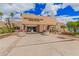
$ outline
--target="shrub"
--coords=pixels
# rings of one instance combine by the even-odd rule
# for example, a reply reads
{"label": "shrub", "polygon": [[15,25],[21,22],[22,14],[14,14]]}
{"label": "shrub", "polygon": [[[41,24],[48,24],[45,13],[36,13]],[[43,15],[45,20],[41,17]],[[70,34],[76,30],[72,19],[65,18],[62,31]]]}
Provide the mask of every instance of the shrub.
{"label": "shrub", "polygon": [[9,29],[6,27],[1,27],[0,30],[0,34],[6,33],[10,33],[15,31],[14,30],[13,28]]}
{"label": "shrub", "polygon": [[0,28],[0,34],[3,34],[4,33],[3,28]]}

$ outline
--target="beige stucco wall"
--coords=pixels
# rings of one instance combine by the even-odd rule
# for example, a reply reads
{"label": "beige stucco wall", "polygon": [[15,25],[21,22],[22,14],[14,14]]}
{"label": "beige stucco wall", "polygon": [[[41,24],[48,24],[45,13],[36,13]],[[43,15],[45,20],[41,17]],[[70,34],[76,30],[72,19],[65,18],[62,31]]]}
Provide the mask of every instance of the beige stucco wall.
{"label": "beige stucco wall", "polygon": [[21,19],[24,21],[21,21],[25,24],[36,24],[49,25],[56,25],[56,20],[53,18],[45,16],[37,16],[29,14],[24,14],[23,13],[22,18],[27,18],[40,19],[44,19],[41,21],[30,21],[27,19]]}

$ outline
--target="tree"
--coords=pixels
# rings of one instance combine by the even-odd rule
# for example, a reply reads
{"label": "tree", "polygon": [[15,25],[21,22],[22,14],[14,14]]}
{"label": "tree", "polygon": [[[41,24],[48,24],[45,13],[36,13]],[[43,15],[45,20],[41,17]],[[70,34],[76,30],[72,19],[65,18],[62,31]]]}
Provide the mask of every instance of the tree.
{"label": "tree", "polygon": [[10,15],[13,20],[14,13],[12,12],[11,11]]}
{"label": "tree", "polygon": [[1,21],[2,19],[3,13],[1,11],[0,13]]}
{"label": "tree", "polygon": [[68,21],[67,26],[73,28],[74,32],[76,32],[77,26],[77,22],[69,22]]}
{"label": "tree", "polygon": [[[13,19],[14,13],[12,11],[10,14],[11,18],[12,21]],[[14,23],[9,23],[11,24],[13,29],[15,29]]]}
{"label": "tree", "polygon": [[10,18],[7,18],[7,21],[6,21],[9,26],[10,30],[11,28]]}
{"label": "tree", "polygon": [[77,27],[79,27],[79,20],[75,22],[77,23]]}

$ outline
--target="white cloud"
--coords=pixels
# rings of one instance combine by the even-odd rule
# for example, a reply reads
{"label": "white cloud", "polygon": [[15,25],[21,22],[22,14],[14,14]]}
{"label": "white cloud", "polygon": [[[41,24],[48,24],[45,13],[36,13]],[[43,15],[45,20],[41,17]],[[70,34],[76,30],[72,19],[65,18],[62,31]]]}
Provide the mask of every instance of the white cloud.
{"label": "white cloud", "polygon": [[34,8],[35,5],[32,3],[25,3],[27,4],[23,3],[18,3],[14,4],[16,3],[10,4],[6,3],[8,4],[4,3],[4,4],[0,4],[0,11],[3,11],[5,13],[9,13],[11,11],[16,11],[21,12],[25,10],[28,10]]}
{"label": "white cloud", "polygon": [[56,15],[57,14],[57,10],[62,6],[59,5],[54,5],[50,6],[51,8],[51,10],[52,14]]}
{"label": "white cloud", "polygon": [[[61,5],[62,4],[59,5],[47,4],[45,9],[43,10],[42,15],[47,16],[49,13],[51,16],[52,17],[57,14],[57,10],[60,8],[64,8],[69,5],[70,5],[74,8],[78,7],[79,5],[79,4],[66,4],[68,3]],[[56,19],[58,22],[65,23],[65,24],[70,21],[78,21],[73,19],[74,18],[79,18],[79,16],[68,16],[70,17],[64,16],[60,16],[56,17]]]}
{"label": "white cloud", "polygon": [[57,11],[60,7],[60,5],[54,5],[51,3],[47,3],[45,8],[42,13],[42,15],[46,15],[45,16],[49,15],[53,16],[57,14]]}
{"label": "white cloud", "polygon": [[56,17],[56,20],[61,23],[65,23],[66,24],[67,22],[74,21],[78,21],[73,19],[74,18],[78,18],[79,16],[73,16],[67,17],[59,16],[61,17]]}
{"label": "white cloud", "polygon": [[32,9],[36,6],[32,3],[26,3],[28,4],[21,3],[23,4],[13,4],[13,7],[16,9],[14,10],[21,11]]}
{"label": "white cloud", "polygon": [[13,18],[14,18],[17,19],[15,18],[20,19],[21,18],[20,14],[16,14]]}
{"label": "white cloud", "polygon": [[79,11],[79,3],[63,3],[61,6],[61,8],[64,8],[70,5],[75,11]]}
{"label": "white cloud", "polygon": [[[7,18],[5,17],[9,16],[10,12],[15,12],[16,11],[21,13],[22,12],[25,10],[33,9],[35,6],[33,3],[25,3],[27,4],[23,3],[11,3],[13,4],[9,3],[10,4],[6,3],[2,3],[1,5],[0,3],[0,11],[4,13],[4,14],[3,18]],[[20,18],[19,14],[18,16],[17,14],[16,17],[14,15],[14,19],[15,18]]]}
{"label": "white cloud", "polygon": [[46,8],[44,9],[42,14],[47,15],[45,14],[44,14],[47,10],[51,15],[52,16],[57,14],[57,10],[61,8],[63,9],[64,8],[70,5],[75,11],[79,11],[79,4],[77,3],[65,3],[57,5],[55,5],[51,3],[47,3]]}

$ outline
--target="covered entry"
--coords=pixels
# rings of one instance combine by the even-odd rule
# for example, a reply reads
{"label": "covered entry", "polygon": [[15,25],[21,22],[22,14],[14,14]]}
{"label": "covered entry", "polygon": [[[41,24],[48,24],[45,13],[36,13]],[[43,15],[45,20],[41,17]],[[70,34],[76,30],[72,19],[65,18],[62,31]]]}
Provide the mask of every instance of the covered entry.
{"label": "covered entry", "polygon": [[37,32],[37,31],[36,27],[28,26],[27,27],[27,32]]}
{"label": "covered entry", "polygon": [[23,29],[27,31],[25,32],[40,32],[38,31],[39,29],[38,30],[39,26],[37,25],[32,25],[24,24],[23,28],[25,28]]}

